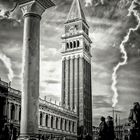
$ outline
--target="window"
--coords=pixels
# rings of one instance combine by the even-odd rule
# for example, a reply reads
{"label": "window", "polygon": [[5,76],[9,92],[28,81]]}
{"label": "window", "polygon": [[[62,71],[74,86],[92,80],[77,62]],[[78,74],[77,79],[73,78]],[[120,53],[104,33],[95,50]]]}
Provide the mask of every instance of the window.
{"label": "window", "polygon": [[56,118],[56,129],[58,129],[58,118]]}
{"label": "window", "polygon": [[69,120],[69,131],[71,131],[71,122]]}
{"label": "window", "polygon": [[42,112],[40,112],[40,126],[42,126],[43,118]]}
{"label": "window", "polygon": [[77,41],[77,47],[81,46],[80,45],[80,43],[78,39]]}
{"label": "window", "polygon": [[73,48],[73,45],[71,41],[70,44],[70,48]]}
{"label": "window", "polygon": [[48,115],[46,115],[46,128],[48,125]]}
{"label": "window", "polygon": [[67,121],[65,119],[65,132],[67,129]]}
{"label": "window", "polygon": [[19,121],[21,121],[21,107],[19,110]]}
{"label": "window", "polygon": [[74,48],[76,48],[76,41],[74,41]]}
{"label": "window", "polygon": [[54,121],[53,123],[54,119],[52,115],[51,120],[51,128],[53,128],[53,125]]}
{"label": "window", "polygon": [[61,117],[60,124],[60,128],[62,131],[63,127],[63,119]]}
{"label": "window", "polygon": [[66,43],[66,48],[69,49],[69,43]]}
{"label": "window", "polygon": [[72,132],[74,132],[75,123],[73,121],[72,126]]}
{"label": "window", "polygon": [[14,120],[15,118],[15,107],[13,103],[11,106],[11,120]]}

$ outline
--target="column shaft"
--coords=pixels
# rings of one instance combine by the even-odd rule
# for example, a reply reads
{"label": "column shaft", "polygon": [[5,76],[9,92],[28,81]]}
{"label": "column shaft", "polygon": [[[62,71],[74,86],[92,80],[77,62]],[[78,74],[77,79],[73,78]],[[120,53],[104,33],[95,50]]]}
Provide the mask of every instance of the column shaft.
{"label": "column shaft", "polygon": [[83,124],[84,122],[83,123],[84,120],[83,119],[84,111],[83,106],[84,102],[83,98],[84,99],[83,95],[83,91],[84,87],[82,86],[84,86],[83,81],[83,71],[84,67],[83,63],[85,63],[83,61],[84,59],[80,57],[79,60],[79,99],[78,100],[79,108],[78,112],[79,110],[79,125],[81,126],[85,125]]}
{"label": "column shaft", "polygon": [[65,89],[65,94],[66,108],[70,107],[69,106],[69,60],[66,60],[66,71],[65,84],[66,82]]}
{"label": "column shaft", "polygon": [[19,122],[20,121],[19,118],[20,107],[21,106],[17,105],[17,121]]}
{"label": "column shaft", "polygon": [[74,63],[73,59],[70,59],[70,109],[73,110],[73,98],[74,90],[73,92],[74,84],[74,78],[73,80],[74,76],[72,75],[74,75],[74,71],[73,70],[74,66],[73,63],[74,65],[73,61]]}
{"label": "column shaft", "polygon": [[70,58],[68,61],[68,82],[67,80],[68,84],[68,109],[70,109]]}
{"label": "column shaft", "polygon": [[43,113],[43,126],[46,127],[46,115],[47,114]]}
{"label": "column shaft", "polygon": [[21,125],[20,130],[21,136],[27,135],[30,136],[31,134],[31,136],[38,133],[38,120],[39,100],[39,72],[40,52],[39,46],[40,42],[40,20],[39,16],[29,14],[24,17],[24,40],[23,45],[24,55],[24,59],[23,78],[23,89],[22,98]]}
{"label": "column shaft", "polygon": [[8,102],[8,120],[11,120],[11,104],[12,103]]}
{"label": "column shaft", "polygon": [[6,118],[7,114],[7,98],[4,103],[3,110],[3,114]]}
{"label": "column shaft", "polygon": [[61,91],[62,89],[61,94],[62,92],[61,96],[61,100],[63,107],[65,104],[65,75],[66,71],[65,68],[65,64],[66,60],[63,60],[62,63],[62,87]]}
{"label": "column shaft", "polygon": [[56,129],[56,117],[54,116],[53,124],[53,128]]}
{"label": "column shaft", "polygon": [[48,127],[51,128],[51,115],[48,115]]}
{"label": "column shaft", "polygon": [[78,109],[78,102],[79,88],[79,58],[75,58],[75,64],[74,62],[75,66],[74,72],[75,70],[74,74],[75,88],[75,93],[74,91],[75,95],[74,93],[75,97],[74,95],[75,101],[74,106],[77,113]]}

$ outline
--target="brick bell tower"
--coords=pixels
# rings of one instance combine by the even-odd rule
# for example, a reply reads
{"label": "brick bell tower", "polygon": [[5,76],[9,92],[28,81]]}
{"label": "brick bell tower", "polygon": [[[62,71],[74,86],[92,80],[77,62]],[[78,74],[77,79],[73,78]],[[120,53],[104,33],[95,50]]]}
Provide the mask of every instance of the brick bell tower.
{"label": "brick bell tower", "polygon": [[62,99],[61,99],[63,107],[75,112],[77,112],[78,118],[78,135],[84,134],[86,135],[87,133],[92,134],[92,101],[91,80],[91,54],[90,52],[91,48],[91,44],[92,42],[89,37],[89,27],[86,21],[85,17],[80,0],[74,0],[73,2],[65,24],[65,33],[62,37],[62,45],[63,49],[62,54]]}

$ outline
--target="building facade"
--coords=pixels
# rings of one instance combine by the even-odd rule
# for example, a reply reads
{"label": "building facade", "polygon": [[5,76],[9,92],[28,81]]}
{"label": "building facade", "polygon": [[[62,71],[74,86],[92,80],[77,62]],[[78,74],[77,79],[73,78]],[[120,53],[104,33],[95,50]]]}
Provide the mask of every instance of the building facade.
{"label": "building facade", "polygon": [[84,13],[81,4],[79,0],[74,0],[73,2],[65,24],[65,34],[61,36],[63,41],[62,62],[62,103],[63,107],[68,109],[72,111],[74,110],[77,112],[78,118],[78,134],[85,133],[92,134],[92,103],[91,82],[91,51],[90,53],[91,47],[91,43],[92,43],[89,37],[89,27],[86,21]]}
{"label": "building facade", "polygon": [[[46,99],[39,99],[39,121],[38,119],[39,126],[39,139],[57,139],[61,140],[62,139],[75,140],[79,137],[84,138],[87,134],[92,135],[92,103],[91,80],[91,55],[90,51],[91,47],[91,41],[89,37],[89,27],[86,20],[82,7],[80,0],[74,0],[73,2],[65,24],[65,33],[62,37],[62,45],[63,49],[62,54],[62,92],[61,105],[57,105],[47,101]],[[16,128],[17,134],[19,134],[19,130],[21,114],[21,92],[11,88],[9,84],[5,82],[0,80],[0,122],[1,120],[0,133],[5,123],[10,126],[12,124],[14,128]]]}

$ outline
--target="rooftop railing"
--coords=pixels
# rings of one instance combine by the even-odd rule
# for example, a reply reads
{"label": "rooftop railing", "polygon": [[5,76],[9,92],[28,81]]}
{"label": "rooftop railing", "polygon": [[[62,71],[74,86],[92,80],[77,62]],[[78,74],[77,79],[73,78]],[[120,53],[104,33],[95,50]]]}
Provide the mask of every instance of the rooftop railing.
{"label": "rooftop railing", "polygon": [[64,108],[60,105],[55,104],[46,100],[44,100],[40,98],[39,101],[40,103],[46,105],[50,107],[61,111],[62,112],[63,112],[76,115],[76,112],[74,111],[72,111],[68,109]]}
{"label": "rooftop railing", "polygon": [[8,83],[1,80],[0,81],[0,85],[8,88]]}
{"label": "rooftop railing", "polygon": [[13,93],[11,94],[21,95],[21,91],[14,89],[10,87],[8,87],[8,92]]}

